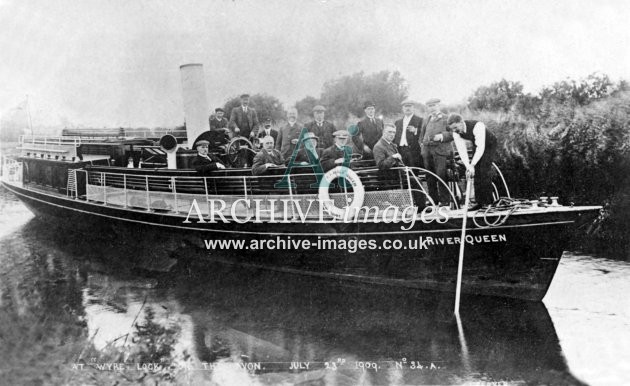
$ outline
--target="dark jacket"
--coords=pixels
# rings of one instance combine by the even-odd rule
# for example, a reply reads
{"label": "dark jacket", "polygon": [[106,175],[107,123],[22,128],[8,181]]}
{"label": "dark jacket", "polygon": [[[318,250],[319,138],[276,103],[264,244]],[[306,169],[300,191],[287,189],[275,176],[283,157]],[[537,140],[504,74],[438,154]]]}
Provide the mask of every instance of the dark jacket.
{"label": "dark jacket", "polygon": [[295,148],[295,145],[291,143],[293,139],[298,139],[301,132],[302,126],[300,123],[297,122],[292,126],[288,123],[279,130],[276,142],[275,148],[279,150],[285,160],[290,158]]}
{"label": "dark jacket", "polygon": [[268,151],[265,149],[263,149],[258,152],[253,161],[252,172],[253,175],[260,175],[264,174],[267,170],[266,164],[270,163],[281,166],[285,163],[279,151],[275,149]]}
{"label": "dark jacket", "polygon": [[316,121],[312,121],[305,126],[309,132],[316,134],[319,138],[318,144],[323,148],[331,147],[334,143],[334,139],[333,134],[336,130],[335,126],[331,123],[325,120],[323,120],[321,129],[317,124]]}
{"label": "dark jacket", "polygon": [[209,159],[205,157],[198,155],[192,160],[192,166],[197,172],[205,175],[214,170],[218,170],[217,163],[222,163],[219,158],[214,155],[210,153],[208,155]]}
{"label": "dark jacket", "polygon": [[[343,148],[340,149],[336,144],[323,150],[321,157],[320,162],[325,173],[326,172],[340,165],[335,164],[335,160],[340,158],[344,158],[345,152]],[[351,148],[351,146],[345,146]]]}
{"label": "dark jacket", "polygon": [[224,116],[220,121],[215,119],[216,118],[210,118],[209,121],[210,130],[216,130],[226,128],[228,127],[228,121]]}
{"label": "dark jacket", "polygon": [[229,123],[229,127],[233,134],[235,127],[239,127],[240,131],[239,135],[249,139],[250,134],[253,133],[255,134],[259,124],[258,117],[257,113],[254,108],[250,107],[247,108],[247,115],[243,111],[243,106],[239,106],[233,108],[230,115]]}
{"label": "dark jacket", "polygon": [[417,128],[416,134],[414,134],[408,130],[403,129],[403,121],[404,117],[400,119],[395,122],[396,132],[393,142],[397,145],[400,145],[401,138],[404,131],[407,139],[408,146],[413,149],[413,148],[420,149],[419,140],[421,130],[423,126],[423,119],[414,114],[410,119],[409,126],[413,126]]}
{"label": "dark jacket", "polygon": [[398,152],[397,146],[393,143],[389,143],[381,138],[374,147],[373,152],[375,162],[379,169],[383,170],[398,166],[404,166],[403,162],[398,159],[392,156]]}
{"label": "dark jacket", "polygon": [[[307,149],[305,145],[301,145],[300,149],[296,157],[295,162],[299,163],[302,162],[311,163],[310,159],[307,153]],[[314,154],[318,160],[321,158],[322,150],[320,147],[316,148],[316,154]]]}
{"label": "dark jacket", "polygon": [[[423,153],[428,152],[432,152],[439,155],[446,156],[452,154],[452,145],[453,137],[452,133],[446,124],[447,119],[447,115],[441,112],[435,115],[429,115],[422,126],[418,140],[421,146]],[[443,134],[443,140],[437,142],[433,141],[433,137],[438,134]]]}
{"label": "dark jacket", "polygon": [[352,137],[354,142],[358,149],[362,152],[363,150],[363,144],[367,145],[371,149],[371,151],[382,135],[383,129],[383,121],[377,118],[374,118],[375,122],[374,125],[367,116],[357,123],[358,133]]}
{"label": "dark jacket", "polygon": [[[277,141],[278,135],[278,131],[272,128],[271,130],[270,128],[270,136],[274,138],[274,145]],[[258,133],[258,138],[261,139],[265,137],[266,135],[266,133],[264,129],[260,129]]]}

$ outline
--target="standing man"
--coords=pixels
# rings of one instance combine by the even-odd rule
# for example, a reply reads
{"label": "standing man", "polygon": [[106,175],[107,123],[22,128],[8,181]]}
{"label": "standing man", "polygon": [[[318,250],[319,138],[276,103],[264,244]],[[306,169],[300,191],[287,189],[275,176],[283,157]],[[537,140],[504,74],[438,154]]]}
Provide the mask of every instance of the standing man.
{"label": "standing man", "polygon": [[326,172],[336,167],[344,164],[345,160],[346,151],[348,151],[348,157],[352,154],[352,150],[350,146],[347,146],[347,141],[350,135],[347,130],[338,130],[333,133],[335,144],[325,149],[322,153],[320,162],[325,173]]}
{"label": "standing man", "polygon": [[[440,110],[440,100],[436,98],[431,98],[426,103],[429,114],[420,132],[419,138],[424,165],[426,169],[434,173],[447,184],[447,164],[448,158],[452,156],[452,146],[453,136],[446,124],[447,118]],[[451,200],[447,187],[431,174],[427,174],[427,181],[429,193],[434,202],[439,205],[448,205]]]}
{"label": "standing man", "polygon": [[196,143],[196,148],[198,153],[196,157],[192,160],[192,167],[199,173],[205,175],[212,171],[220,169],[225,169],[225,167],[217,157],[209,153],[209,142],[206,140],[198,140]]}
{"label": "standing man", "polygon": [[421,150],[419,142],[420,128],[422,127],[423,119],[414,113],[414,108],[415,102],[407,99],[402,104],[403,117],[395,122],[396,132],[393,142],[397,145],[403,161],[405,165],[415,167],[420,167],[422,163],[421,160]]}
{"label": "standing man", "polygon": [[[358,131],[356,135],[353,136],[353,141],[358,150],[363,154],[371,153],[374,146],[382,135],[384,125],[382,120],[375,117],[375,103],[368,101],[364,105],[365,117],[357,123],[357,127]],[[370,150],[366,151],[365,146]]]}
{"label": "standing man", "polygon": [[263,148],[258,152],[253,161],[252,172],[253,175],[261,175],[266,173],[269,167],[277,167],[284,166],[284,161],[279,151],[274,148],[274,138],[271,136],[266,136],[261,139],[261,141]]}
{"label": "standing man", "polygon": [[239,135],[249,139],[255,137],[259,122],[257,114],[254,108],[249,107],[249,101],[250,97],[247,93],[246,94],[241,95],[241,106],[234,107],[231,112],[229,122],[229,127],[232,132],[232,136]]}
{"label": "standing man", "polygon": [[220,108],[215,108],[215,112],[214,117],[210,116],[209,121],[210,131],[224,129],[229,132],[227,128],[228,126],[228,122],[226,118],[224,118],[224,113],[225,113],[224,109]]}
{"label": "standing man", "polygon": [[321,105],[318,105],[313,108],[313,112],[314,120],[306,125],[308,131],[315,134],[319,138],[321,142],[321,146],[324,148],[330,147],[333,143],[333,134],[336,130],[335,126],[330,122],[324,120],[325,112],[326,111],[325,107]]}
{"label": "standing man", "polygon": [[288,123],[279,130],[275,148],[280,151],[282,157],[286,160],[290,158],[294,150],[300,135],[301,129],[300,125],[297,121],[298,111],[294,108],[290,108],[287,113],[287,117]]}
{"label": "standing man", "polygon": [[[488,205],[493,202],[491,178],[490,174],[493,160],[497,145],[497,140],[493,133],[487,129],[483,122],[472,120],[463,120],[462,116],[458,114],[452,114],[448,116],[447,125],[453,132],[454,141],[461,158],[466,168],[467,177],[474,178],[474,187],[476,203],[468,209],[475,210]],[[473,142],[473,156],[471,161],[469,159],[465,140]]]}
{"label": "standing man", "polygon": [[274,139],[274,144],[277,139],[278,135],[278,131],[272,128],[272,121],[270,117],[267,117],[264,121],[264,129],[259,131],[258,136],[259,140],[265,137],[270,136]]}
{"label": "standing man", "polygon": [[389,123],[385,125],[381,139],[375,144],[373,151],[374,159],[379,170],[386,170],[395,167],[405,165],[402,159],[402,155],[399,153],[398,148],[394,142],[394,140],[396,133],[396,129],[395,125]]}

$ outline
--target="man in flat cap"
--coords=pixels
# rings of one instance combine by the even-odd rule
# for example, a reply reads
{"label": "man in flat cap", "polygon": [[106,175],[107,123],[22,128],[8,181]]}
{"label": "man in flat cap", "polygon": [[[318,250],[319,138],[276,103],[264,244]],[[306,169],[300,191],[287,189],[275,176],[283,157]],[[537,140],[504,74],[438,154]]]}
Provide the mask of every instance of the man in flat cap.
{"label": "man in flat cap", "polygon": [[239,135],[249,139],[255,137],[259,122],[258,115],[254,108],[249,106],[250,97],[247,93],[240,96],[242,106],[234,107],[231,112],[228,126],[232,132],[232,136]]}
{"label": "man in flat cap", "polygon": [[284,159],[286,160],[290,158],[294,150],[299,138],[301,130],[301,125],[297,122],[298,113],[296,108],[292,108],[287,111],[287,123],[285,126],[281,127],[278,133],[276,144],[276,149],[279,150]]}
{"label": "man in flat cap", "polygon": [[265,127],[261,130],[259,130],[258,137],[260,139],[269,136],[273,137],[274,141],[274,144],[277,139],[278,135],[278,131],[272,128],[272,118],[268,117],[264,119],[263,127]]}
{"label": "man in flat cap", "polygon": [[205,175],[212,171],[221,169],[225,169],[225,167],[217,157],[209,152],[209,141],[201,139],[203,140],[197,140],[196,145],[196,149],[198,153],[196,157],[192,161],[192,167],[199,173]]}
{"label": "man in flat cap", "polygon": [[261,140],[262,148],[253,159],[252,174],[255,175],[261,175],[267,173],[268,168],[284,166],[284,160],[279,151],[273,148],[275,144],[273,136],[264,136]]}
{"label": "man in flat cap", "polygon": [[[472,120],[464,120],[460,114],[450,114],[447,120],[447,124],[453,132],[454,142],[462,160],[466,168],[466,172],[469,177],[474,178],[474,185],[475,199],[476,203],[468,210],[475,210],[493,203],[491,175],[492,163],[497,145],[497,140],[494,134],[488,130],[483,122]],[[465,140],[473,143],[473,156],[471,161],[469,159]]]}
{"label": "man in flat cap", "polygon": [[214,116],[210,115],[209,121],[210,131],[214,130],[227,129],[228,125],[228,122],[224,115],[225,112],[224,109],[219,107],[215,109],[215,111]]}
{"label": "man in flat cap", "polygon": [[396,128],[394,124],[389,123],[384,125],[383,133],[381,138],[375,145],[373,151],[374,159],[379,170],[385,170],[399,166],[405,166],[397,146],[394,142],[394,140],[396,133]]}
{"label": "man in flat cap", "polygon": [[[383,121],[375,117],[375,104],[370,101],[364,102],[365,117],[357,123],[357,133],[353,133],[353,142],[360,153],[364,154],[364,158],[371,153],[374,146],[382,135],[383,129]],[[364,149],[366,145],[368,149]]]}
{"label": "man in flat cap", "polygon": [[398,150],[402,157],[403,162],[408,166],[417,167],[421,166],[421,150],[419,142],[420,129],[422,126],[423,119],[415,114],[414,109],[416,103],[409,98],[401,103],[402,107],[403,117],[395,122],[396,132],[393,142],[398,146]]}
{"label": "man in flat cap", "polygon": [[210,148],[215,148],[219,146],[224,145],[228,143],[230,138],[230,133],[228,127],[227,129],[228,124],[227,120],[223,116],[224,109],[220,108],[216,108],[214,116],[210,116],[209,120],[210,130],[204,132],[198,137],[196,142],[200,140],[205,140],[210,142]]}
{"label": "man in flat cap", "polygon": [[307,132],[303,138],[303,143],[300,147],[300,149],[294,161],[303,165],[312,164],[311,160],[319,160],[321,155],[321,150],[318,146],[318,142],[319,138],[312,132]]}
{"label": "man in flat cap", "polygon": [[352,152],[352,147],[347,145],[348,139],[351,136],[347,130],[338,130],[333,133],[335,144],[323,150],[320,162],[324,171],[326,172],[338,166],[343,165],[346,161],[346,156],[349,163]]}
{"label": "man in flat cap", "polygon": [[334,142],[332,133],[336,131],[335,126],[330,122],[324,120],[326,110],[324,106],[318,105],[313,108],[313,114],[314,120],[305,126],[309,132],[314,133],[319,139],[323,148],[330,147]]}
{"label": "man in flat cap", "polygon": [[[431,98],[426,103],[429,113],[421,129],[419,138],[424,166],[424,168],[434,173],[447,184],[447,160],[453,155],[452,146],[453,136],[450,130],[447,126],[447,117],[440,109],[440,100],[436,98]],[[440,182],[433,175],[427,174],[427,183],[430,196],[436,205],[448,205],[452,199],[446,186]]]}

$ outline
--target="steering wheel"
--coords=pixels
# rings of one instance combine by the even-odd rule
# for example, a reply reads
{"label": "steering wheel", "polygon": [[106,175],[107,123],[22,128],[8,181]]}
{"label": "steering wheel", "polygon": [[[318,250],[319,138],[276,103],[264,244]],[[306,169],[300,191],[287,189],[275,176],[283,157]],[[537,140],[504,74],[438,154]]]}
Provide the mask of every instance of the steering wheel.
{"label": "steering wheel", "polygon": [[363,158],[363,154],[357,153],[352,153],[351,156],[351,162],[354,162],[359,161]]}
{"label": "steering wheel", "polygon": [[227,158],[230,165],[236,167],[240,167],[244,166],[247,161],[247,151],[253,151],[253,145],[247,138],[240,136],[235,136],[229,143],[226,148]]}

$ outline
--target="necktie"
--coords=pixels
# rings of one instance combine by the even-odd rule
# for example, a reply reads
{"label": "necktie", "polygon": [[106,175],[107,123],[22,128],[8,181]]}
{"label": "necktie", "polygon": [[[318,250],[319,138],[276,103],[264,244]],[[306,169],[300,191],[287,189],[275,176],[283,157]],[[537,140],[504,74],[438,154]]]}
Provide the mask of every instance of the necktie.
{"label": "necktie", "polygon": [[375,125],[375,121],[374,118],[372,118],[370,119],[372,124]]}

